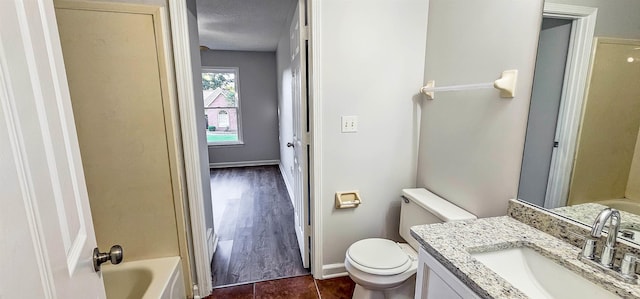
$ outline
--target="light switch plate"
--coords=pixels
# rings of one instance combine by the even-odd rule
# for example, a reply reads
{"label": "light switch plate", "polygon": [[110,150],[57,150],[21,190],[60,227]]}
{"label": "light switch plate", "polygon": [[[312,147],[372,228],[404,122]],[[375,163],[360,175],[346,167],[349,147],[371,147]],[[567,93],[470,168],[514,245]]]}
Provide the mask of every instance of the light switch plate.
{"label": "light switch plate", "polygon": [[358,130],[358,117],[356,116],[342,116],[341,119],[341,132],[344,133],[350,133],[357,132]]}

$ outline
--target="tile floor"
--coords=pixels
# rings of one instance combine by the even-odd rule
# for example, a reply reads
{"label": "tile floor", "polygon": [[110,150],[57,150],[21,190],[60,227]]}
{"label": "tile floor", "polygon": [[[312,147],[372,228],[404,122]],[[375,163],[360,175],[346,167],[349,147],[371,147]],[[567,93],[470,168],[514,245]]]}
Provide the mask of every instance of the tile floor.
{"label": "tile floor", "polygon": [[219,298],[230,299],[260,299],[264,298],[275,299],[348,299],[352,297],[355,284],[348,276],[322,280],[314,280],[311,275],[305,275],[296,277],[279,279],[241,285],[215,289],[212,294],[204,299],[215,299]]}

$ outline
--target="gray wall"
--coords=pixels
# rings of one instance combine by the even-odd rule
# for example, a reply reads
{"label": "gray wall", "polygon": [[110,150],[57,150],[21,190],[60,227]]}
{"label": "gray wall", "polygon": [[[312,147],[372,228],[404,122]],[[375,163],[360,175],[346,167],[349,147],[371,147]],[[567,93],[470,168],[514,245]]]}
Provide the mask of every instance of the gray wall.
{"label": "gray wall", "polygon": [[624,38],[640,39],[640,1],[636,0],[618,0],[614,1],[608,0],[547,0],[548,3],[555,3],[593,7],[598,8],[596,28],[595,29],[595,36],[600,36]]}
{"label": "gray wall", "polygon": [[[542,1],[518,1],[502,0],[480,1],[450,0],[431,0],[429,4],[425,80],[434,80],[438,86],[490,82],[498,78],[503,70],[518,69],[518,76],[515,97],[510,99],[500,98],[496,89],[484,89],[453,92],[436,92],[434,100],[421,100],[422,110],[417,185],[428,189],[478,217],[492,217],[506,214],[509,199],[516,198],[519,180],[535,63],[535,58],[541,22]],[[510,28],[495,33],[491,28]]]}
{"label": "gray wall", "polygon": [[239,90],[243,139],[244,145],[209,146],[209,162],[213,167],[217,163],[245,163],[271,161],[278,161],[280,157],[278,134],[278,112],[276,60],[275,52],[218,51],[201,51],[202,67],[239,67]]}
{"label": "gray wall", "polygon": [[528,120],[524,154],[518,194],[519,198],[543,207],[546,192],[554,142],[565,68],[571,30],[571,20],[566,20],[544,18],[539,40],[532,95]]}

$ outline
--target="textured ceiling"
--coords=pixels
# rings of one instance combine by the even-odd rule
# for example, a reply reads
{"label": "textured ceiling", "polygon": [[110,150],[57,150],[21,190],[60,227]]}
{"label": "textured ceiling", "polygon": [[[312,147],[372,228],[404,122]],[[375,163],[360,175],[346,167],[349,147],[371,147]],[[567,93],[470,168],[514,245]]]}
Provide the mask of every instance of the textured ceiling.
{"label": "textured ceiling", "polygon": [[214,50],[270,51],[275,51],[280,37],[283,31],[288,29],[287,18],[295,8],[296,0],[197,0],[197,9],[200,44]]}

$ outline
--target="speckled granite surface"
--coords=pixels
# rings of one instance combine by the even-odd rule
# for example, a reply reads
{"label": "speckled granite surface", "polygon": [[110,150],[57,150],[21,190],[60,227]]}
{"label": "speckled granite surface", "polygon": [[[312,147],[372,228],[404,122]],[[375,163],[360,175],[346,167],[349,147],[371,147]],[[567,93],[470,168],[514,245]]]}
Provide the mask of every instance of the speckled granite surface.
{"label": "speckled granite surface", "polygon": [[[516,200],[510,200],[508,210],[508,215],[517,220],[571,244],[577,247],[582,247],[585,237],[590,234],[590,226],[567,219],[534,206],[530,204],[521,202]],[[615,257],[617,265],[625,252],[628,252],[640,256],[640,249],[638,244],[626,240],[622,240],[616,243],[617,248]],[[601,245],[607,239],[604,233],[599,242]],[[603,246],[598,246],[596,251],[599,255]]]}
{"label": "speckled granite surface", "polygon": [[[598,213],[608,207],[603,205],[595,203],[586,203],[582,204],[551,209],[551,211],[560,215],[566,217],[573,219],[586,225],[590,225],[596,217]],[[623,213],[621,210],[621,214]]]}
{"label": "speckled granite surface", "polygon": [[[573,219],[586,225],[591,225],[596,217],[603,209],[607,208],[607,206],[597,203],[585,203],[577,205],[550,209],[555,213]],[[620,230],[627,229],[640,230],[640,216],[624,211],[620,210],[621,218]],[[635,241],[638,241],[640,236],[634,236],[634,238],[629,238]]]}
{"label": "speckled granite surface", "polygon": [[483,298],[527,298],[527,296],[512,286],[502,278],[484,265],[471,257],[470,253],[491,251],[499,249],[526,246],[556,261],[567,268],[580,274],[623,298],[640,298],[640,287],[636,285],[625,284],[608,276],[598,269],[582,262],[577,259],[580,249],[572,245],[523,223],[508,216],[503,216],[469,221],[425,225],[412,227],[411,232],[424,248],[458,278]]}

